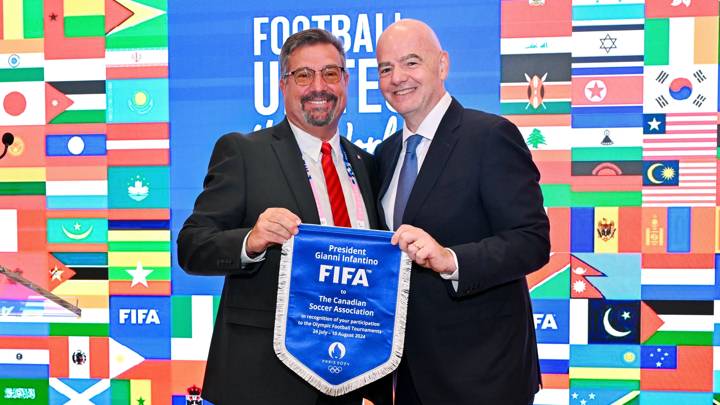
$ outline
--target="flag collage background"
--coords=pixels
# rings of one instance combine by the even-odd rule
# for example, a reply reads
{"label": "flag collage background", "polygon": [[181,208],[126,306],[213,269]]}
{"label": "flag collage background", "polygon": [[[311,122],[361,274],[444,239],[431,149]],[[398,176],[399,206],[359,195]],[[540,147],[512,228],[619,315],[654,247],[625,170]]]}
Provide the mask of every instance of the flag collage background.
{"label": "flag collage background", "polygon": [[549,264],[527,278],[533,302],[544,388],[535,399],[536,404],[708,404],[720,402],[720,347],[718,269],[718,127],[718,1],[689,0],[534,0],[501,2],[501,113],[519,127],[541,172],[541,185],[551,223],[552,255]]}
{"label": "flag collage background", "polygon": [[197,399],[202,378],[212,324],[219,299],[211,295],[171,295],[171,267],[168,42],[167,0],[4,0],[0,2],[0,134],[10,133],[14,139],[0,163],[0,264],[83,311],[79,318],[33,290],[0,276],[0,403],[184,404]]}
{"label": "flag collage background", "polygon": [[[541,185],[551,223],[552,253],[550,263],[529,277],[545,388],[536,397],[536,404],[710,404],[720,402],[720,288],[718,287],[718,254],[720,253],[720,201],[718,196],[718,2],[714,0],[503,0],[499,2],[499,56],[490,43],[468,44],[463,36],[447,34],[471,31],[449,5],[445,12],[437,5],[387,6],[386,16],[402,11],[403,17],[420,17],[437,29],[443,43],[468,54],[456,53],[449,83],[450,92],[472,107],[476,91],[450,80],[480,73],[482,68],[471,55],[496,56],[500,61],[499,102],[496,110],[518,125],[542,174]],[[0,163],[0,264],[83,310],[80,318],[21,285],[0,276],[0,403],[188,404],[198,400],[212,329],[219,302],[219,278],[198,278],[179,272],[172,256],[174,223],[182,223],[196,192],[186,185],[171,182],[171,173],[204,173],[207,158],[171,162],[171,101],[209,109],[184,93],[172,98],[172,56],[169,41],[182,42],[177,30],[173,38],[167,0],[0,0],[0,137],[8,131],[15,137]],[[460,4],[473,24],[488,13],[480,5]],[[182,138],[187,150],[212,145],[212,139]],[[363,134],[359,126],[373,118],[360,115],[353,141],[380,134]],[[264,16],[266,5],[249,6],[241,12]],[[258,121],[260,117],[240,115],[239,126]],[[252,54],[253,42],[244,37],[243,47]],[[253,102],[239,91],[243,108]],[[276,4],[297,13],[297,5]],[[345,14],[346,4],[330,4]],[[237,122],[238,110],[225,112]],[[173,137],[186,128],[173,128]],[[173,10],[185,19],[187,11]]]}

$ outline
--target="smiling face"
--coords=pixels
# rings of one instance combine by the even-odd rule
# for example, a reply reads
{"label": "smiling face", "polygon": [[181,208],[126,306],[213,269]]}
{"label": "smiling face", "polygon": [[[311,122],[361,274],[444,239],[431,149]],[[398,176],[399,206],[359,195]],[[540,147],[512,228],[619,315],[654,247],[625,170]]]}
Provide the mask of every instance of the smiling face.
{"label": "smiling face", "polygon": [[283,93],[286,115],[291,122],[305,131],[323,140],[330,139],[336,132],[339,119],[346,106],[346,95],[349,76],[346,72],[342,73],[339,82],[330,85],[322,78],[321,69],[330,66],[344,66],[342,58],[336,48],[330,44],[321,43],[299,47],[288,57],[287,72],[293,72],[299,69],[306,68],[313,69],[315,73],[314,78],[310,84],[304,86],[298,85],[292,75],[280,80],[280,87]]}
{"label": "smiling face", "polygon": [[402,20],[393,24],[382,34],[377,46],[377,57],[380,80],[379,85],[384,97],[396,111],[402,115],[411,131],[415,131],[420,124],[445,93],[444,82],[448,73],[449,61],[447,53],[442,50],[436,37],[427,25],[415,20]]}

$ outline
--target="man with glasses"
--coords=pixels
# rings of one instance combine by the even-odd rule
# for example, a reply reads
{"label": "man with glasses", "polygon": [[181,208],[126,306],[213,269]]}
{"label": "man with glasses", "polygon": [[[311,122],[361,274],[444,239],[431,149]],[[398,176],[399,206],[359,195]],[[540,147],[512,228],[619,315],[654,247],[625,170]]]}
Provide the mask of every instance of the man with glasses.
{"label": "man with glasses", "polygon": [[502,117],[465,108],[447,93],[444,84],[451,63],[433,31],[425,24],[416,20],[399,20],[381,34],[377,47],[380,88],[386,99],[404,119],[404,128],[384,141],[376,150],[381,179],[380,196],[381,219],[395,232],[393,241],[414,260],[408,306],[404,354],[396,375],[396,405],[531,404],[540,381],[533,317],[525,276],[546,264],[549,254],[549,223],[544,211],[538,173],[524,140],[514,125]]}
{"label": "man with glasses", "polygon": [[311,29],[291,35],[282,47],[280,58],[281,73],[280,88],[283,94],[286,118],[276,126],[247,135],[236,133],[226,134],[217,141],[211,158],[202,193],[197,198],[193,212],[178,235],[178,262],[187,273],[203,275],[225,275],[225,282],[212,338],[202,396],[216,404],[268,404],[272,405],[361,404],[363,395],[370,397],[378,405],[390,402],[391,387],[387,378],[350,394],[334,398],[322,394],[280,362],[273,350],[273,334],[281,244],[297,233],[300,222],[328,225],[376,229],[378,222],[373,192],[375,169],[371,156],[338,134],[338,123],[345,106],[349,76],[345,68],[345,57],[342,42],[325,30]]}

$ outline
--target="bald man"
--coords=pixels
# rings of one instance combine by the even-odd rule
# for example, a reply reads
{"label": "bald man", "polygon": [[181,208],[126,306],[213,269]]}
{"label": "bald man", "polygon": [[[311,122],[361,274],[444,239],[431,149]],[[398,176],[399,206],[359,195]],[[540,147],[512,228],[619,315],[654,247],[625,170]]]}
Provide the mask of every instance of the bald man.
{"label": "bald man", "polygon": [[376,48],[381,90],[385,98],[404,119],[404,127],[376,148],[382,183],[379,195],[380,217],[389,229],[396,230],[392,240],[414,260],[408,309],[404,356],[396,376],[396,405],[418,404],[530,404],[541,383],[530,298],[525,276],[545,264],[549,257],[549,222],[544,210],[537,169],[518,129],[505,118],[464,107],[446,91],[444,83],[449,72],[450,60],[433,31],[419,20],[401,20],[391,25],[381,36]]}

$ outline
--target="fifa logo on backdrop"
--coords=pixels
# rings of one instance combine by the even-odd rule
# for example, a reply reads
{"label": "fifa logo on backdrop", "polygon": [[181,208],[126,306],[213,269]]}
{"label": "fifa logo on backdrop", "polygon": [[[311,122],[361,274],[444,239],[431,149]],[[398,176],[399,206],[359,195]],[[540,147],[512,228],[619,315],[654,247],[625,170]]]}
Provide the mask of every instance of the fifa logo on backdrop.
{"label": "fifa logo on backdrop", "polygon": [[545,314],[541,313],[535,313],[533,314],[535,329],[545,330],[547,329],[558,330],[558,326],[554,314],[550,313]]}

